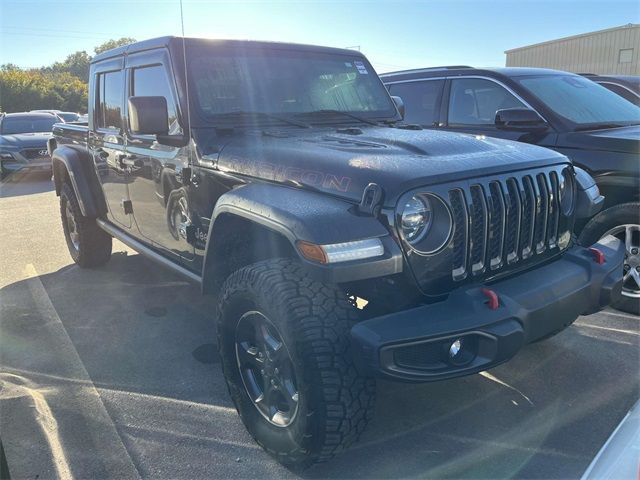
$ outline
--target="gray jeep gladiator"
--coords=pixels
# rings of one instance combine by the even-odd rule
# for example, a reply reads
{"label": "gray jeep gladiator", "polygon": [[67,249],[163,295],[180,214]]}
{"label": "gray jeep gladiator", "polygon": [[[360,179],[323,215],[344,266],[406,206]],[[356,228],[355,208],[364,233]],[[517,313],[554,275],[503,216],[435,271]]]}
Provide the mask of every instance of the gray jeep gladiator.
{"label": "gray jeep gladiator", "polygon": [[287,44],[164,37],[132,44],[99,54],[91,62],[88,125],[56,124],[50,146],[64,232],[71,255],[80,267],[95,267],[109,261],[113,237],[200,285],[204,294],[217,294],[217,343],[230,395],[245,425],[257,442],[284,464],[300,468],[328,458],[356,440],[373,414],[376,376],[405,382],[426,382],[473,374],[505,362],[526,344],[549,337],[570,325],[577,317],[601,310],[621,285],[624,245],[610,236],[588,250],[575,244],[572,230],[575,218],[595,215],[603,201],[592,178],[558,153],[536,146],[485,137],[424,130],[402,122],[400,100],[391,98],[366,58],[357,51]]}

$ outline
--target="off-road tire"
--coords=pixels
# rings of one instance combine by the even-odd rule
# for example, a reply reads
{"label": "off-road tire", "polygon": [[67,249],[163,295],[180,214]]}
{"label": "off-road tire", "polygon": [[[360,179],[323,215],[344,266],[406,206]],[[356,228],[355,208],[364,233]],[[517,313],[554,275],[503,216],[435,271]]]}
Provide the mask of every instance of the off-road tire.
{"label": "off-road tire", "polygon": [[[223,369],[231,397],[244,424],[255,440],[281,463],[299,471],[316,462],[325,461],[357,440],[372,417],[375,398],[375,380],[359,375],[353,363],[350,341],[350,328],[358,319],[358,312],[348,301],[347,296],[336,286],[315,281],[306,276],[301,265],[290,259],[272,259],[246,266],[231,274],[220,290],[217,321],[218,343]],[[274,427],[258,411],[245,389],[241,378],[235,351],[235,329],[241,316],[249,310],[260,311],[275,325],[290,355],[296,376],[299,395],[298,413],[288,427]]]}
{"label": "off-road tire", "polygon": [[[61,189],[60,196],[60,210],[64,233],[70,254],[76,264],[83,268],[96,267],[105,264],[110,258],[112,250],[112,237],[98,226],[95,219],[83,216],[75,193],[72,187],[69,183],[64,183]],[[77,231],[77,245],[74,245],[70,235],[70,229],[67,217],[67,204],[73,217]]]}
{"label": "off-road tire", "polygon": [[[632,202],[613,206],[601,212],[592,218],[585,226],[580,234],[579,243],[584,246],[589,246],[599,241],[604,235],[607,232],[618,226],[632,224],[640,225],[640,202]],[[631,297],[620,294],[611,300],[611,306],[619,310],[639,315],[640,313],[640,300],[636,298]]]}

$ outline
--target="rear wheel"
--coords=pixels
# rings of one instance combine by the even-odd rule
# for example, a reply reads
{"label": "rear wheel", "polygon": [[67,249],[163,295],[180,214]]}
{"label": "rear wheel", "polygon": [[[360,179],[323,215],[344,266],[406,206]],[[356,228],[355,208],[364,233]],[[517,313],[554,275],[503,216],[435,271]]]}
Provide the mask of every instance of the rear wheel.
{"label": "rear wheel", "polygon": [[93,267],[103,265],[110,259],[112,248],[112,237],[98,226],[95,219],[83,216],[75,193],[70,184],[66,183],[61,187],[60,198],[60,209],[63,228],[69,251],[75,263],[82,267]]}
{"label": "rear wheel", "polygon": [[620,295],[612,299],[611,305],[615,308],[629,313],[640,314],[640,202],[617,205],[611,207],[597,215],[589,221],[581,233],[579,242],[583,245],[588,246],[609,235],[615,236],[625,244],[625,254],[622,291]]}
{"label": "rear wheel", "polygon": [[260,445],[284,464],[291,467],[304,468],[315,462],[326,460],[349,445],[359,437],[372,415],[375,393],[375,381],[358,374],[352,361],[349,330],[357,318],[357,312],[348,302],[347,296],[334,286],[313,281],[304,274],[302,266],[288,259],[276,259],[257,263],[238,270],[227,279],[221,291],[217,323],[219,347],[225,376],[231,397],[247,429]]}

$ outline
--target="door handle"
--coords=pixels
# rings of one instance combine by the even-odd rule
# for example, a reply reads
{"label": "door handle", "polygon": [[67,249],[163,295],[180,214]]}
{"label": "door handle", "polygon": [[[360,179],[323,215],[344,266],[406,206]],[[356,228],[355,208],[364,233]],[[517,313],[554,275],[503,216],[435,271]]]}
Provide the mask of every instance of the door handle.
{"label": "door handle", "polygon": [[127,167],[136,167],[140,168],[144,166],[144,161],[136,157],[138,156],[131,154],[120,154],[118,157],[118,162],[122,168]]}

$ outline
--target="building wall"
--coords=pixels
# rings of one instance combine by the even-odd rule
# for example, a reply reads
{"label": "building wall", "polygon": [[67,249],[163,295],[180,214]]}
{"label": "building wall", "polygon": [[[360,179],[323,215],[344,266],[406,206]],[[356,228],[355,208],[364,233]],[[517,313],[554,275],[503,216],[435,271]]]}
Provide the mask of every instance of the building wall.
{"label": "building wall", "polygon": [[[578,73],[640,75],[640,25],[629,25],[551,41],[506,51],[506,66],[551,68]],[[620,50],[632,49],[630,63],[620,63]]]}

